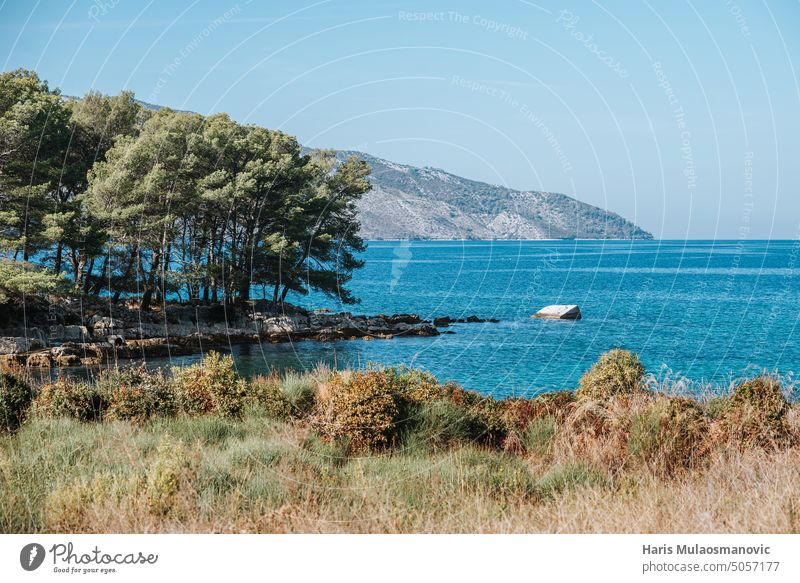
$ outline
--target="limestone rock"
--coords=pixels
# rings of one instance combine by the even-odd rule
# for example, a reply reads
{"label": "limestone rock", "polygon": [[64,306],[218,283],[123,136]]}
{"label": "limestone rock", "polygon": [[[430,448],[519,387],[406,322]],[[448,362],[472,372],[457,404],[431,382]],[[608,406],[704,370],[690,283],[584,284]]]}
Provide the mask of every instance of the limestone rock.
{"label": "limestone rock", "polygon": [[532,318],[557,319],[561,319],[576,320],[581,319],[582,315],[578,305],[550,305],[543,308],[533,315]]}

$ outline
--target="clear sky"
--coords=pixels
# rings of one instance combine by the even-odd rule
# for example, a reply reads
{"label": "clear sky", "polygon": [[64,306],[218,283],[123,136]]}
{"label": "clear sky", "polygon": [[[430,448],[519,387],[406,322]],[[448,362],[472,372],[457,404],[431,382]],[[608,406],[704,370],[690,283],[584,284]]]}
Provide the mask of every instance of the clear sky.
{"label": "clear sky", "polygon": [[236,120],[283,129],[310,146],[359,149],[397,162],[442,168],[467,177],[520,189],[558,191],[624,215],[661,238],[800,238],[800,72],[800,2],[794,1],[751,2],[747,0],[535,3],[524,0],[361,2],[346,0],[257,1],[0,0],[0,56],[4,69],[33,68],[65,94],[80,95],[93,88],[109,94],[130,88],[141,100],[204,113],[226,111]]}

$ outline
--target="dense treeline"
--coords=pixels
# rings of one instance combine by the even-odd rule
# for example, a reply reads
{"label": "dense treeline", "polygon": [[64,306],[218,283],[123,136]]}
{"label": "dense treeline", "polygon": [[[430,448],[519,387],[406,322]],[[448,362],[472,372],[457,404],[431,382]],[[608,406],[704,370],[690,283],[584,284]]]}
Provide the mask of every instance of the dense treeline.
{"label": "dense treeline", "polygon": [[65,99],[32,71],[18,70],[0,75],[0,302],[9,295],[68,287],[77,293],[140,297],[143,308],[169,297],[186,301],[240,303],[250,298],[253,286],[277,305],[291,292],[323,291],[348,303],[357,301],[344,286],[361,263],[356,254],[364,248],[354,204],[369,188],[367,163],[353,157],[339,164],[331,150],[304,154],[295,138],[278,131],[237,123],[224,114],[208,116],[165,109],[154,111],[142,108],[130,91],[108,97],[92,91],[82,99]]}

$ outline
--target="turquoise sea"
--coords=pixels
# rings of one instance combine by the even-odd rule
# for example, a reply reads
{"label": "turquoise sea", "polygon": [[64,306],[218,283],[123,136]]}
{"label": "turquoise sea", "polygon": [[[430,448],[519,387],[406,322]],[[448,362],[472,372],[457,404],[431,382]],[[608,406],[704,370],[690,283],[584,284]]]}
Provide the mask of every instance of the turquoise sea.
{"label": "turquoise sea", "polygon": [[[441,380],[452,380],[494,396],[532,394],[549,389],[572,388],[601,353],[617,346],[638,352],[649,371],[662,376],[667,369],[692,381],[726,385],[730,380],[765,369],[789,376],[800,367],[800,264],[800,241],[462,241],[440,242],[378,241],[368,244],[365,267],[356,274],[349,287],[363,300],[358,306],[342,307],[329,298],[317,296],[293,299],[309,308],[328,308],[368,314],[413,312],[428,320],[436,316],[498,318],[500,323],[452,325],[453,333],[436,337],[326,343],[308,341],[278,345],[267,344],[233,348],[242,372],[250,374],[274,367],[306,368],[320,361],[340,367],[364,367],[367,363],[404,364],[427,369]],[[546,304],[578,303],[584,315],[581,321],[554,321],[531,319],[530,315]]]}

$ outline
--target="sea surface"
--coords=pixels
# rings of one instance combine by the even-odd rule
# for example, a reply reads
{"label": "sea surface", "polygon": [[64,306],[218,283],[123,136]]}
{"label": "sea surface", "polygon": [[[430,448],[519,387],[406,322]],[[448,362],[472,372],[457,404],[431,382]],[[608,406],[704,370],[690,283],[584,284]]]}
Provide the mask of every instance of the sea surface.
{"label": "sea surface", "polygon": [[[357,306],[341,306],[336,300],[317,295],[292,300],[309,308],[327,308],[362,314],[418,313],[424,320],[439,316],[497,318],[501,323],[451,325],[452,333],[436,337],[323,343],[311,341],[232,347],[241,372],[250,375],[274,368],[309,368],[321,361],[337,367],[364,367],[370,363],[403,364],[428,370],[441,380],[455,380],[464,386],[497,396],[534,394],[546,390],[574,388],[581,374],[605,351],[618,346],[637,352],[650,372],[658,377],[685,378],[693,384],[711,383],[719,386],[766,369],[790,378],[800,367],[800,241],[460,241],[442,242],[378,241],[369,243],[364,266],[347,286],[362,300]],[[579,304],[584,318],[579,321],[532,320],[531,315],[547,304]],[[198,357],[174,358],[174,365],[190,362]]]}

